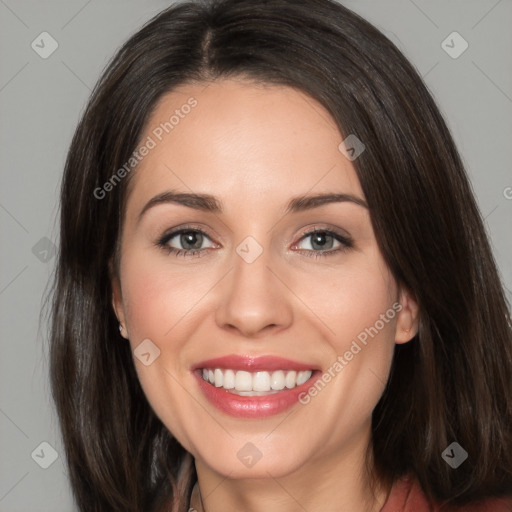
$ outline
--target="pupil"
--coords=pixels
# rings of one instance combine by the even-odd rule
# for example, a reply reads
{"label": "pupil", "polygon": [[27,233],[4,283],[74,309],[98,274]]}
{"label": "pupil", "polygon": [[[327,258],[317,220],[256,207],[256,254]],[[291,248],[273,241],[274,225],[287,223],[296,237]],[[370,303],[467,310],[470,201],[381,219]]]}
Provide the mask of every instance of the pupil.
{"label": "pupil", "polygon": [[[202,236],[200,233],[192,232],[186,232],[188,233],[183,233],[181,236],[181,240],[183,247],[191,249],[197,249],[201,247],[202,241]],[[192,247],[187,247],[187,243],[192,245]]]}
{"label": "pupil", "polygon": [[325,239],[326,237],[330,237],[332,235],[328,235],[325,233],[315,233],[312,240],[312,246],[316,249],[315,245],[318,245],[320,249],[323,249],[326,244],[326,240]]}

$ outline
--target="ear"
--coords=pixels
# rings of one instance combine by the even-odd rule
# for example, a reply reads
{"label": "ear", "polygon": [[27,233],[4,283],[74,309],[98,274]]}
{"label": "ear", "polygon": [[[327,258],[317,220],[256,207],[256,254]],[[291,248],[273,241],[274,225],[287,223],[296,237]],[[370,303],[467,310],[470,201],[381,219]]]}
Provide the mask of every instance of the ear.
{"label": "ear", "polygon": [[395,337],[395,343],[400,344],[406,343],[409,341],[417,334],[419,325],[419,307],[416,298],[405,287],[401,286],[399,289],[399,297],[398,301],[401,307],[397,315]]}
{"label": "ear", "polygon": [[124,338],[128,339],[128,333],[126,325],[126,321],[121,287],[119,278],[117,274],[113,269],[112,263],[110,261],[109,266],[109,271],[111,284],[112,294],[111,301],[113,309],[118,320],[120,324],[120,333]]}

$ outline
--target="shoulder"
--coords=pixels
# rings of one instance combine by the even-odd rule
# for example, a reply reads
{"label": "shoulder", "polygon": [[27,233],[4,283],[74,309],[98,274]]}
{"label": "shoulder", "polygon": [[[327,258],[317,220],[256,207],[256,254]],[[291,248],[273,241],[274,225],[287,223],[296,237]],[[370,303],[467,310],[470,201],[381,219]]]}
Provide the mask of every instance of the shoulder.
{"label": "shoulder", "polygon": [[512,496],[500,498],[492,498],[472,503],[459,507],[437,504],[433,504],[428,501],[417,481],[413,476],[407,475],[396,482],[393,486],[386,502],[380,512],[512,512]]}

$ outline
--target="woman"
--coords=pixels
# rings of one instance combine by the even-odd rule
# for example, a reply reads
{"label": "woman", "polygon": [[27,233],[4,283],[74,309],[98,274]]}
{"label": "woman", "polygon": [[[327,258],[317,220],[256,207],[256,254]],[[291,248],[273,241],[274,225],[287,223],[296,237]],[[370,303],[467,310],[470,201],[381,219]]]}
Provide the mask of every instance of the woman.
{"label": "woman", "polygon": [[362,510],[388,512],[412,510],[512,510],[512,331],[506,301],[482,222],[463,166],[441,115],[417,73],[388,39],[348,9],[328,0],[279,0],[272,2],[223,0],[183,3],[161,12],[120,49],[96,86],[70,147],[61,191],[61,243],[54,293],[51,345],[51,377],[74,493],[81,511],[183,511]]}

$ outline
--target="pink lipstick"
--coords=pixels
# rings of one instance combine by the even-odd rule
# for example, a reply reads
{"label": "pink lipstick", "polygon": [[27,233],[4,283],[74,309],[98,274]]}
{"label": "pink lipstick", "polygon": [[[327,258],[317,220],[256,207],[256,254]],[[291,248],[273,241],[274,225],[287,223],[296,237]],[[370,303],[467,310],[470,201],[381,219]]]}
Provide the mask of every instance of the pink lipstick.
{"label": "pink lipstick", "polygon": [[233,355],[203,361],[194,365],[192,369],[201,390],[210,403],[226,414],[241,418],[261,418],[282,413],[298,402],[299,395],[313,385],[320,375],[319,369],[313,365],[276,356],[246,357]]}

